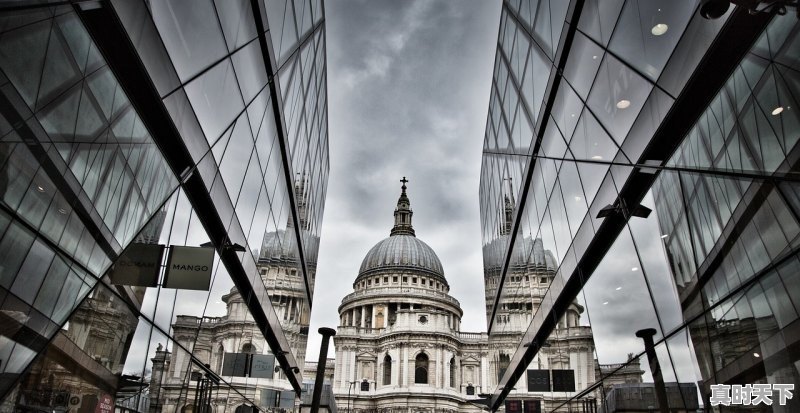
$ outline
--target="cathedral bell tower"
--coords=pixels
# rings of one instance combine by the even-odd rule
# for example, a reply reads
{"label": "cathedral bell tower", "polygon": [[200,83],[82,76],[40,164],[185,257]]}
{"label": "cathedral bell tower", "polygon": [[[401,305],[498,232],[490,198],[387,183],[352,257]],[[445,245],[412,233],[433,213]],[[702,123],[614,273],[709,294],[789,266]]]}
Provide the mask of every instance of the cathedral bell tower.
{"label": "cathedral bell tower", "polygon": [[514,214],[515,202],[514,198],[513,187],[511,183],[512,177],[503,178],[509,182],[509,189],[510,197],[507,195],[504,196],[504,216],[500,228],[500,236],[508,235],[512,232],[512,228],[514,219]]}

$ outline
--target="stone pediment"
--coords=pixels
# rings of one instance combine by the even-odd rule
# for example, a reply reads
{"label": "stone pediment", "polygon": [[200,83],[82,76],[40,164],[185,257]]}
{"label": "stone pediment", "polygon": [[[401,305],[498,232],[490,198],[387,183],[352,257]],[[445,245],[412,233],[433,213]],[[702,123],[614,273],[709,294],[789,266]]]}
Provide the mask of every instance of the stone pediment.
{"label": "stone pediment", "polygon": [[478,355],[472,354],[464,354],[461,359],[461,363],[462,365],[467,364],[480,364],[480,359]]}
{"label": "stone pediment", "polygon": [[356,356],[356,359],[360,361],[363,360],[370,361],[374,361],[377,357],[376,353],[369,350],[365,350],[367,351],[363,351],[359,352]]}

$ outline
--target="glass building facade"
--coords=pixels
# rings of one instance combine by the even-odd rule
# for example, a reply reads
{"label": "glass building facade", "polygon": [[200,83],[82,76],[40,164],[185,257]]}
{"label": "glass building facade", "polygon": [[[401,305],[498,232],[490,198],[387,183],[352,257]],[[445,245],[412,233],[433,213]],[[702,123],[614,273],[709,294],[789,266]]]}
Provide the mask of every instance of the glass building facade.
{"label": "glass building facade", "polygon": [[[489,402],[491,408],[521,409],[542,395],[561,402],[542,406],[543,411],[613,412],[618,411],[656,411],[665,402],[670,411],[799,411],[797,396],[780,406],[778,392],[769,391],[773,405],[712,406],[712,385],[774,385],[800,383],[799,320],[800,310],[800,186],[798,179],[800,124],[800,24],[793,8],[782,16],[775,7],[755,12],[733,6],[718,19],[702,18],[699,1],[575,0],[505,0],[503,4],[483,151],[480,196],[486,287],[486,314],[490,337],[508,334],[514,326],[505,321],[531,301],[523,292],[541,291],[522,342],[507,362]],[[594,375],[569,379],[585,361],[569,356],[576,351],[561,344],[591,326]],[[535,261],[534,244],[551,253],[555,274],[545,277],[518,277],[516,270]],[[654,328],[653,357],[648,357],[642,332]],[[584,312],[578,323],[568,315],[576,302]],[[543,359],[556,366],[549,371],[535,368]]]}
{"label": "glass building facade", "polygon": [[318,246],[328,175],[325,17],[321,0],[116,0],[108,1],[21,1],[0,5],[0,411],[154,412],[167,411],[282,411],[299,404]]}

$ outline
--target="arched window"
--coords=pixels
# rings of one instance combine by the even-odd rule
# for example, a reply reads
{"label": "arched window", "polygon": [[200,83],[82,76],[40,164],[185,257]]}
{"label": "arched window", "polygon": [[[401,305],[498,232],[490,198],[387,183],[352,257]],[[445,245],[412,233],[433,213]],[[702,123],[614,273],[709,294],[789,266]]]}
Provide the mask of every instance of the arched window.
{"label": "arched window", "polygon": [[428,384],[428,371],[429,359],[427,355],[423,353],[416,356],[415,365],[415,383],[422,384]]}
{"label": "arched window", "polygon": [[392,360],[390,356],[386,354],[383,361],[383,380],[382,385],[391,385],[392,364]]}
{"label": "arched window", "polygon": [[241,352],[243,353],[252,354],[256,353],[256,347],[251,343],[245,343],[242,347]]}
{"label": "arched window", "polygon": [[456,361],[454,357],[452,357],[450,361],[450,387],[456,388],[456,378],[457,372],[456,365]]}
{"label": "arched window", "polygon": [[502,353],[499,354],[498,367],[498,382],[500,381],[508,368],[510,364],[510,356],[506,354]]}
{"label": "arched window", "polygon": [[248,405],[244,404],[240,404],[242,405],[237,406],[235,410],[235,413],[251,413],[257,411],[257,409],[253,406]]}
{"label": "arched window", "polygon": [[217,365],[216,372],[221,374],[225,352],[224,348],[222,344],[220,344],[218,348],[217,355]]}

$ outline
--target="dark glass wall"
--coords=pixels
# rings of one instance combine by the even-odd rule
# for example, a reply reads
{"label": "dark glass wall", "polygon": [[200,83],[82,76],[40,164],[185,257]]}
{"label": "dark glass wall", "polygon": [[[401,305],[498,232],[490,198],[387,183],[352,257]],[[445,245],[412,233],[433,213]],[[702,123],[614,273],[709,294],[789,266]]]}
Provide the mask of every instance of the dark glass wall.
{"label": "dark glass wall", "polygon": [[[597,1],[520,1],[504,1],[484,145],[480,192],[486,283],[487,325],[495,338],[520,329],[512,321],[514,311],[532,302],[534,310],[526,322],[525,333],[492,398],[495,407],[516,396],[543,367],[578,371],[586,362],[595,365],[588,377],[575,376],[576,391],[553,392],[543,411],[559,409],[644,409],[656,403],[656,381],[637,330],[655,328],[655,349],[670,408],[686,411],[708,408],[711,384],[798,384],[795,329],[799,301],[794,292],[798,239],[797,166],[798,112],[798,20],[793,14],[755,13],[732,7],[721,19],[707,20],[698,15],[699,2]],[[577,360],[567,339],[587,333],[594,360]],[[521,268],[539,262],[556,267],[552,277],[520,278]],[[534,242],[553,255],[546,260],[535,257]],[[791,411],[797,407],[775,405],[769,411]],[[542,290],[542,298],[527,292]]]}
{"label": "dark glass wall", "polygon": [[[304,360],[328,170],[327,115],[324,11],[320,1],[186,1],[148,2],[136,0],[69,4],[26,1],[0,7],[0,291],[0,396],[4,410],[149,411],[195,411],[206,403],[216,411],[234,411],[243,405],[269,410],[285,408],[301,389],[300,365]],[[168,261],[187,251],[191,247],[188,267],[197,267],[196,273],[179,285]],[[224,368],[245,359],[241,369]],[[141,271],[131,279],[130,268]]]}

